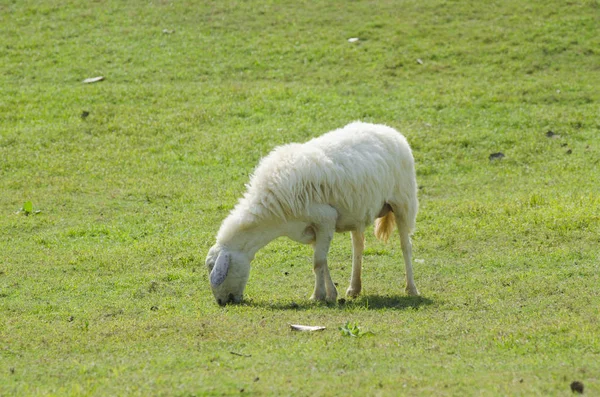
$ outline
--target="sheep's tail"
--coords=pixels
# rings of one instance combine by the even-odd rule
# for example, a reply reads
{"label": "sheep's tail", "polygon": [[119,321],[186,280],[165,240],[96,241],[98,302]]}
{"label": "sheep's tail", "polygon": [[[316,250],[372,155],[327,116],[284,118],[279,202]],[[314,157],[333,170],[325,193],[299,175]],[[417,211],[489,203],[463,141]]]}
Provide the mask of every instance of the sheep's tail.
{"label": "sheep's tail", "polygon": [[387,242],[392,233],[394,229],[395,221],[395,216],[392,211],[388,211],[386,215],[382,217],[375,220],[375,224],[374,233],[377,238],[382,241]]}

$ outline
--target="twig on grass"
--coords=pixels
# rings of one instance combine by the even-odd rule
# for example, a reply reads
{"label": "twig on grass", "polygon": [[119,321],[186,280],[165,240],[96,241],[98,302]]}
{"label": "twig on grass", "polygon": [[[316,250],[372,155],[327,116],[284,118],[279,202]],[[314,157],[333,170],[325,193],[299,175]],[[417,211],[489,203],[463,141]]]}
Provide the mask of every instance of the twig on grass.
{"label": "twig on grass", "polygon": [[242,357],[252,357],[252,355],[248,355],[235,352],[231,351],[230,350],[230,354]]}

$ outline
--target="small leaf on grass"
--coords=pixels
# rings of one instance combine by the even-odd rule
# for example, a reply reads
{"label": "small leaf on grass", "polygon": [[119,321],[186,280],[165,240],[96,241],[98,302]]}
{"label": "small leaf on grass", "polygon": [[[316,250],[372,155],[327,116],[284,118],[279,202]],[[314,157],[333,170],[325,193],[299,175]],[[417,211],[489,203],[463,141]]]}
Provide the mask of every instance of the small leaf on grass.
{"label": "small leaf on grass", "polygon": [[309,332],[320,331],[321,331],[327,328],[323,326],[308,326],[302,325],[290,324],[291,329],[297,331]]}
{"label": "small leaf on grass", "polygon": [[22,211],[27,215],[31,214],[33,211],[33,205],[31,201],[28,201],[23,204],[23,206]]}
{"label": "small leaf on grass", "polygon": [[28,216],[32,214],[36,215],[42,212],[39,210],[33,211],[33,205],[31,201],[28,201],[24,203],[23,206],[17,213],[18,214],[20,213],[26,216]]}
{"label": "small leaf on grass", "polygon": [[26,216],[32,215],[30,214],[36,215],[42,212],[42,210],[33,210],[33,203],[30,201],[26,201],[23,205],[20,210],[15,213],[18,214],[22,214]]}
{"label": "small leaf on grass", "polygon": [[364,331],[355,323],[345,322],[347,323],[343,326],[339,327],[340,332],[343,336],[354,337],[359,338],[365,336],[373,336],[374,334],[373,332],[369,331]]}

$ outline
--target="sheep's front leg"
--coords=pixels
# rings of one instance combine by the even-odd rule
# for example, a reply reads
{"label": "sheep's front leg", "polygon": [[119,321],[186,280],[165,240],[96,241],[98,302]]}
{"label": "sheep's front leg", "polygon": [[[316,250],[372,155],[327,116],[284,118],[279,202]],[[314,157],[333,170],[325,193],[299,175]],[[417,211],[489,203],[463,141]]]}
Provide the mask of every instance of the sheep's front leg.
{"label": "sheep's front leg", "polygon": [[321,233],[317,232],[317,238],[314,247],[314,262],[315,284],[315,289],[313,294],[311,297],[312,300],[325,300],[329,302],[335,302],[337,298],[337,290],[331,278],[327,262],[327,255],[333,236],[333,232],[325,232]]}
{"label": "sheep's front leg", "polygon": [[317,219],[320,222],[314,224],[315,233],[314,252],[314,257],[315,289],[311,299],[314,300],[325,300],[329,302],[335,302],[337,298],[337,290],[331,278],[327,262],[327,256],[335,229],[335,221],[338,213],[330,206],[325,208],[319,208],[315,211],[318,215]]}
{"label": "sheep's front leg", "polygon": [[346,296],[353,298],[357,297],[361,291],[361,279],[362,257],[364,249],[364,231],[351,231],[353,253],[352,270],[350,285],[346,292]]}

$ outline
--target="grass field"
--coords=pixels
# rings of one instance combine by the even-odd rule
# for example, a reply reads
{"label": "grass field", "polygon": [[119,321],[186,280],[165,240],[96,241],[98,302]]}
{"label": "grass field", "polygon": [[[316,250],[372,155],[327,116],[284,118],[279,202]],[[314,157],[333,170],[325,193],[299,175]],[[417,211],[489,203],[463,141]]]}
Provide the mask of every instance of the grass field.
{"label": "grass field", "polygon": [[[434,395],[438,396],[571,395],[571,381],[582,381],[586,395],[600,395],[600,1],[327,1],[149,1],[0,0],[0,395],[299,395]],[[405,297],[400,242],[382,243],[367,233],[362,297],[332,306],[310,302],[313,280],[310,248],[281,238],[257,254],[243,305],[218,307],[209,288],[204,259],[221,222],[238,199],[257,161],[279,143],[301,142],[357,119],[388,124],[405,133],[415,154],[421,208],[414,240],[415,276],[422,298]],[[349,235],[336,235],[330,254],[330,272],[342,293],[350,277],[351,247]],[[290,330],[289,323],[327,326],[321,333],[299,333]],[[338,329],[348,322],[360,326],[363,337],[346,336]],[[104,81],[84,85],[83,79],[103,75]],[[490,160],[490,154],[499,152],[506,157]]]}

